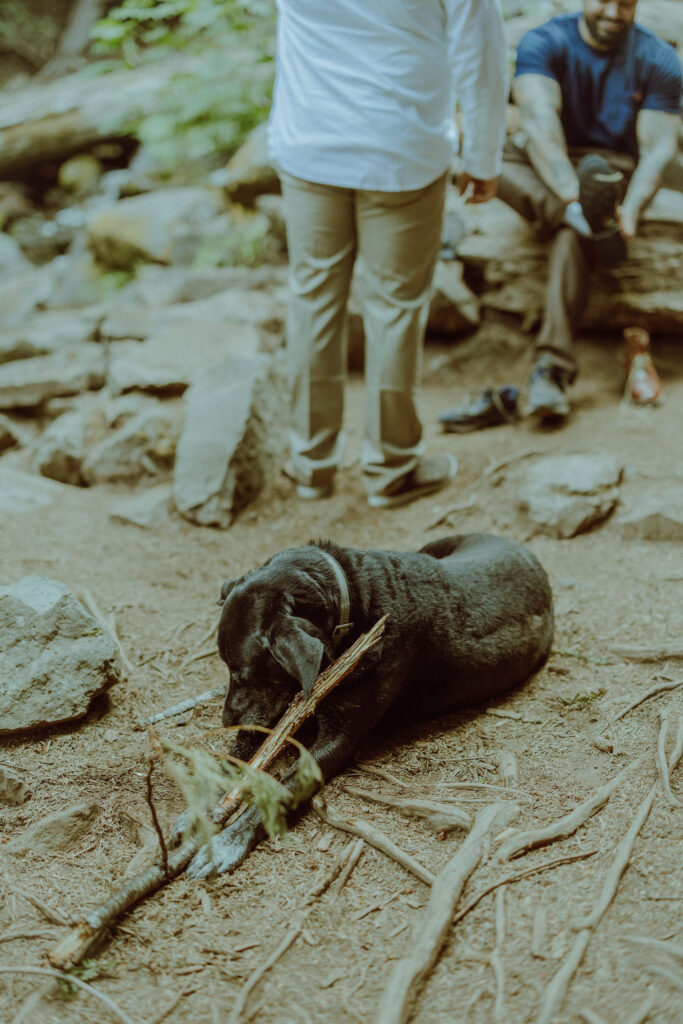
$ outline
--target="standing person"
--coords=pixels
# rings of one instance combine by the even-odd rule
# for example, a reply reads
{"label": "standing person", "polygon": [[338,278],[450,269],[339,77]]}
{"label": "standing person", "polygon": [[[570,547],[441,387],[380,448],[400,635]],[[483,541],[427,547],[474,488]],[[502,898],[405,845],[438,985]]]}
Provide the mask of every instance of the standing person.
{"label": "standing person", "polygon": [[455,97],[463,110],[463,171],[458,188],[477,204],[493,198],[501,167],[506,91],[506,60],[500,0],[277,0],[279,16],[274,100],[269,129],[269,147],[282,179],[290,261],[290,300],[287,331],[287,347],[292,386],[290,443],[292,472],[300,499],[328,497],[343,451],[343,395],[347,364],[346,307],[354,264],[359,260],[366,342],[366,415],[360,467],[371,507],[392,507],[435,491],[454,477],[458,463],[451,455],[425,456],[415,401],[432,274],[438,253],[448,169],[453,155]]}
{"label": "standing person", "polygon": [[[535,343],[535,366],[530,379],[527,411],[543,420],[564,420],[570,411],[567,389],[578,373],[573,341],[589,293],[591,268],[596,264],[615,265],[626,255],[628,244],[636,233],[640,214],[658,189],[662,172],[677,151],[681,104],[681,65],[675,49],[635,22],[637,0],[583,0],[583,12],[559,16],[525,34],[518,49],[513,95],[522,112],[523,137],[506,144],[499,196],[527,219],[554,235],[549,256],[549,273],[543,322]],[[640,359],[639,370],[650,379],[639,384],[639,394],[657,397],[660,384],[646,348],[629,342],[631,355]]]}

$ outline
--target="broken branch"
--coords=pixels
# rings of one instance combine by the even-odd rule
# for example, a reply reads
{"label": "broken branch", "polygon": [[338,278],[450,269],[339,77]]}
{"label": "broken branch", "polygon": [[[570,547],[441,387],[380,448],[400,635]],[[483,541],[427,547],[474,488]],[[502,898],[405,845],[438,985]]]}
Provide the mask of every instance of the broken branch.
{"label": "broken branch", "polygon": [[410,937],[408,949],[396,964],[382,996],[375,1024],[402,1024],[409,1019],[410,1009],[418,989],[438,958],[451,926],[454,910],[466,882],[480,861],[491,833],[508,824],[520,811],[516,805],[508,803],[495,803],[478,813],[471,831],[455,855],[434,880],[428,902]]}
{"label": "broken branch", "polygon": [[664,682],[653,687],[640,697],[635,700],[628,705],[620,712],[610,720],[609,724],[618,721],[631,711],[647,700],[663,692],[671,690],[683,685],[683,680],[679,680],[674,682]]}
{"label": "broken branch", "polygon": [[456,828],[470,829],[472,823],[470,815],[448,804],[412,798],[405,799],[382,794],[377,794],[351,786],[345,786],[344,790],[350,794],[373,803],[396,808],[400,813],[425,819],[438,831],[446,832]]}
{"label": "broken branch", "polygon": [[[167,871],[162,864],[154,863],[144,871],[121,885],[109,898],[80,919],[49,954],[50,963],[56,968],[69,968],[79,963],[90,951],[103,942],[107,931],[123,913],[185,870],[198,849],[197,840],[190,838],[168,856]],[[249,763],[253,767],[263,769],[270,765],[283,748],[288,739],[315,710],[318,704],[353,670],[364,654],[380,640],[386,620],[386,615],[361,637],[317,678],[309,699],[300,694],[294,698],[278,723]],[[224,822],[239,805],[239,800],[234,791],[224,799],[218,810],[218,818]]]}
{"label": "broken branch", "polygon": [[138,730],[142,729],[166,719],[183,713],[201,704],[206,703],[215,698],[226,694],[226,689],[223,687],[206,691],[193,698],[189,698],[182,701],[135,724],[134,728]]}

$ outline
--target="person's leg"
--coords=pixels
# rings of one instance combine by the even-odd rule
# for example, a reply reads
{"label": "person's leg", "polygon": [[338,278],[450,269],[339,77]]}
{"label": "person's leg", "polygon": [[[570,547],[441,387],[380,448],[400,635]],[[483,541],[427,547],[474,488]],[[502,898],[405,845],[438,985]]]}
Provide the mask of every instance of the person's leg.
{"label": "person's leg", "polygon": [[304,488],[312,488],[310,496],[322,495],[329,490],[343,451],[343,392],[347,366],[347,329],[346,308],[356,250],[354,191],[307,182],[283,173],[282,178],[289,256],[289,303],[287,323],[287,355],[292,388],[290,434],[292,466],[302,496],[307,496]]}
{"label": "person's leg", "polygon": [[564,203],[545,185],[532,166],[524,150],[508,140],[504,148],[502,170],[498,185],[497,196],[509,206],[544,233],[553,235],[563,224],[565,209]]}
{"label": "person's leg", "polygon": [[574,341],[588,297],[588,286],[591,266],[589,243],[569,227],[559,229],[552,242],[550,251],[543,321],[535,342],[534,351],[536,361],[542,360],[548,364],[558,368],[568,383],[573,382],[577,372]]}
{"label": "person's leg", "polygon": [[357,195],[357,222],[359,265],[363,269],[362,280],[366,342],[365,370],[366,382],[366,423],[361,458],[365,486],[371,498],[391,495],[417,466],[422,450],[422,430],[416,407],[422,348],[428,312],[429,291],[439,248],[446,184],[446,175],[420,190],[397,193],[359,191]]}

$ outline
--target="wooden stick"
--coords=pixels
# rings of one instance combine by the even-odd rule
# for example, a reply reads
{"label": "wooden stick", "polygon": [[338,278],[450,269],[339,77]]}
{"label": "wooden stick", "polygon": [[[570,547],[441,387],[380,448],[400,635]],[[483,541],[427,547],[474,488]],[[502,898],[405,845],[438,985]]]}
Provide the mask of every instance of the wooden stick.
{"label": "wooden stick", "polygon": [[683,975],[677,973],[667,968],[655,965],[647,967],[648,971],[649,971],[667,979],[683,993]]}
{"label": "wooden stick", "polygon": [[313,808],[323,821],[329,826],[356,836],[362,839],[411,872],[428,886],[432,884],[435,878],[432,872],[422,866],[419,862],[396,845],[390,838],[370,824],[358,819],[343,820],[330,818],[324,803],[319,795],[313,800]]}
{"label": "wooden stick", "polygon": [[195,697],[186,699],[166,709],[134,724],[134,729],[140,730],[158,722],[183,713],[201,704],[206,703],[215,698],[226,694],[226,687],[208,690]]}
{"label": "wooden stick", "polygon": [[586,1024],[607,1024],[604,1018],[596,1012],[589,1008],[586,1007],[579,1010],[579,1014],[586,1022]]}
{"label": "wooden stick", "polygon": [[88,610],[114,642],[119,652],[120,657],[126,671],[131,679],[134,677],[136,670],[132,663],[125,653],[114,622],[108,619],[103,613],[89,588],[85,587],[80,587],[79,595]]}
{"label": "wooden stick", "polygon": [[58,910],[53,908],[33,894],[5,880],[5,884],[7,891],[11,891],[29,902],[42,913],[45,918],[52,923],[63,926],[73,923],[68,919]]}
{"label": "wooden stick", "polygon": [[623,939],[628,942],[637,944],[659,952],[663,952],[675,957],[683,959],[683,946],[670,943],[672,942],[659,940],[647,937],[635,936],[624,936]]}
{"label": "wooden stick", "polygon": [[123,1012],[113,1000],[76,976],[49,968],[22,966],[0,966],[0,974],[7,974],[15,973],[22,974],[47,975],[67,982],[89,993],[106,1005],[115,1016],[125,1024],[134,1024],[133,1020]]}
{"label": "wooden stick", "polygon": [[498,860],[508,860],[537,847],[565,838],[572,834],[607,802],[614,791],[624,780],[631,770],[643,761],[641,757],[600,788],[586,801],[577,807],[571,812],[547,826],[522,832],[503,843],[497,852]]}
{"label": "wooden stick", "polygon": [[495,927],[496,934],[495,945],[490,957],[490,961],[494,974],[496,985],[496,993],[494,1003],[494,1021],[498,1024],[506,1024],[508,1017],[505,1002],[505,976],[502,958],[502,951],[505,935],[505,910],[504,901],[505,887],[501,886],[496,893],[496,904]]}
{"label": "wooden stick", "polygon": [[492,832],[509,823],[520,811],[516,805],[508,803],[496,803],[480,811],[469,834],[457,852],[434,881],[427,904],[411,935],[407,949],[394,968],[382,996],[375,1024],[404,1024],[410,1016],[410,1009],[418,989],[437,960],[450,929],[454,910],[465,883],[478,864],[484,852],[486,844]]}
{"label": "wooden stick", "polygon": [[335,898],[337,899],[351,874],[358,862],[363,852],[365,844],[363,839],[357,839],[355,843],[351,843],[351,850],[346,864],[341,875]]}
{"label": "wooden stick", "polygon": [[[167,870],[159,863],[154,863],[141,873],[125,882],[105,901],[81,918],[49,954],[48,959],[54,967],[68,969],[81,962],[84,957],[105,939],[107,931],[123,913],[185,870],[197,851],[198,845],[196,839],[190,838],[177,849],[169,854]],[[364,654],[380,640],[386,620],[386,615],[366,634],[361,637],[317,678],[310,698],[306,699],[302,694],[295,697],[277,725],[261,746],[250,762],[253,767],[264,769],[275,759],[287,740],[314,711],[320,701],[353,670]],[[235,789],[221,804],[217,814],[218,820],[225,821],[240,804],[239,792]]]}
{"label": "wooden stick", "polygon": [[[583,926],[576,936],[570,950],[561,966],[545,990],[536,1024],[549,1024],[559,1010],[569,985],[582,960],[594,929],[602,918],[615,895],[621,876],[627,865],[637,836],[649,813],[658,787],[655,783],[640,805],[633,822],[617,848],[612,864],[606,876],[594,912],[581,922]],[[672,773],[683,753],[683,719],[679,729],[669,769]]]}
{"label": "wooden stick", "polygon": [[626,659],[644,662],[652,662],[683,658],[683,643],[678,641],[668,644],[664,644],[659,647],[617,644],[609,647],[611,652]]}
{"label": "wooden stick", "polygon": [[672,792],[669,779],[669,772],[666,757],[666,739],[668,731],[669,721],[669,713],[667,709],[660,711],[660,719],[661,723],[658,737],[657,750],[657,761],[660,779],[665,798],[670,805],[680,807],[682,803],[678,799]]}
{"label": "wooden stick", "polygon": [[377,794],[348,785],[343,788],[348,793],[370,802],[396,808],[400,813],[425,819],[438,831],[446,832],[456,828],[470,829],[472,822],[471,817],[467,813],[448,804],[412,798],[403,799],[382,794]]}
{"label": "wooden stick", "polygon": [[639,1005],[631,1015],[624,1022],[624,1024],[643,1024],[649,1017],[654,1007],[655,1002],[653,996],[647,996]]}
{"label": "wooden stick", "polygon": [[0,934],[0,943],[23,939],[29,940],[34,939],[55,939],[55,932],[27,931],[20,929],[17,930]]}
{"label": "wooden stick", "polygon": [[669,691],[683,685],[683,680],[671,682],[664,682],[653,687],[640,697],[635,700],[628,705],[619,713],[609,720],[608,724],[618,721],[631,711],[647,700],[663,692]]}

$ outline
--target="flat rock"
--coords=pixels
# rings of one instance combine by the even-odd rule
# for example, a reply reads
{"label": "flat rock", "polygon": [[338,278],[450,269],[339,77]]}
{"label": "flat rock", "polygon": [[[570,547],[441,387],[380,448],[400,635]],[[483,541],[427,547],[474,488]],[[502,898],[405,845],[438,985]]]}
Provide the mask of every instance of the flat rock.
{"label": "flat rock", "polygon": [[90,484],[108,481],[125,480],[131,482],[145,476],[160,474],[171,469],[174,462],[176,446],[181,428],[180,418],[176,410],[156,405],[150,409],[145,409],[128,420],[90,451],[82,467],[82,474],[85,481]]}
{"label": "flat rock", "polygon": [[113,506],[110,515],[110,519],[147,529],[157,527],[168,521],[172,506],[172,497],[173,489],[171,484],[162,484],[150,488],[128,499],[122,501]]}
{"label": "flat rock", "polygon": [[662,487],[658,485],[655,491],[641,495],[628,503],[614,520],[614,525],[623,539],[653,541],[668,541],[679,542],[683,541],[683,487]]}
{"label": "flat rock", "polygon": [[112,638],[61,582],[31,574],[12,586],[0,588],[0,735],[76,719],[86,714],[93,698],[118,681],[121,670],[118,648]]}
{"label": "flat rock", "polygon": [[271,357],[261,355],[249,357],[234,356],[217,366],[198,375],[185,396],[187,411],[185,426],[178,445],[174,479],[174,498],[176,506],[184,517],[200,525],[228,527],[236,512],[250,501],[261,488],[275,456],[282,452],[284,444],[283,425],[287,418],[286,389],[275,360]]}
{"label": "flat rock", "polygon": [[61,349],[79,345],[92,340],[95,335],[100,317],[99,313],[82,310],[77,312],[54,311],[34,314],[21,325],[14,328],[0,331],[0,364],[6,362],[49,354]]}
{"label": "flat rock", "polygon": [[78,409],[64,413],[53,420],[40,437],[33,458],[33,467],[42,475],[69,485],[79,486],[83,484],[82,465],[86,456],[88,442],[92,439],[97,423],[103,422],[103,415],[95,408]]}
{"label": "flat rock", "polygon": [[614,509],[619,499],[619,484],[623,469],[611,456],[581,455],[554,456],[537,460],[525,473],[519,495],[520,506],[525,509],[539,532],[558,538],[568,538],[585,531],[608,517]]}
{"label": "flat rock", "polygon": [[184,239],[196,226],[209,224],[224,209],[219,191],[198,187],[180,187],[163,189],[120,200],[106,210],[99,212],[88,222],[87,229],[90,244],[99,259],[107,266],[126,269],[139,260],[170,264],[176,262],[184,247]]}
{"label": "flat rock", "polygon": [[106,341],[116,341],[130,339],[143,341],[151,333],[151,320],[153,311],[148,306],[122,305],[117,304],[105,315],[100,328],[100,337]]}
{"label": "flat rock", "polygon": [[73,348],[69,347],[48,355],[18,360],[0,366],[0,409],[13,409],[37,407],[52,398],[77,394],[89,390],[95,390],[103,387],[106,377],[106,354],[101,344],[87,343]]}
{"label": "flat rock", "polygon": [[261,336],[252,324],[226,322],[222,324],[204,324],[199,332],[193,331],[189,324],[178,323],[167,331],[152,336],[143,343],[123,342],[115,346],[111,356],[108,379],[109,390],[114,395],[134,390],[163,394],[182,394],[199,371],[222,361],[230,350],[250,356],[259,352]]}
{"label": "flat rock", "polygon": [[12,840],[3,847],[6,851],[12,853],[30,853],[49,856],[61,851],[67,851],[77,846],[88,833],[99,813],[100,809],[96,803],[82,803],[45,817],[31,826],[21,835]]}
{"label": "flat rock", "polygon": [[250,324],[259,329],[263,351],[273,351],[282,344],[286,313],[286,289],[283,285],[279,290],[267,292],[235,287],[199,301],[178,303],[152,315],[150,319],[150,334],[164,333],[183,325],[192,329],[194,338],[207,325],[240,324]]}
{"label": "flat rock", "polygon": [[16,806],[24,803],[30,798],[31,794],[28,786],[22,777],[7,767],[0,766],[0,804],[7,806]]}
{"label": "flat rock", "polygon": [[38,508],[51,506],[66,490],[62,485],[35,475],[10,468],[0,466],[0,517],[9,514],[25,514],[30,513]]}
{"label": "flat rock", "polygon": [[17,446],[21,446],[22,442],[21,434],[9,418],[0,413],[0,453],[10,448]]}
{"label": "flat rock", "polygon": [[31,266],[28,268],[5,276],[0,283],[0,308],[2,312],[2,330],[22,324],[49,296],[52,288],[51,278],[47,267],[38,268]]}

